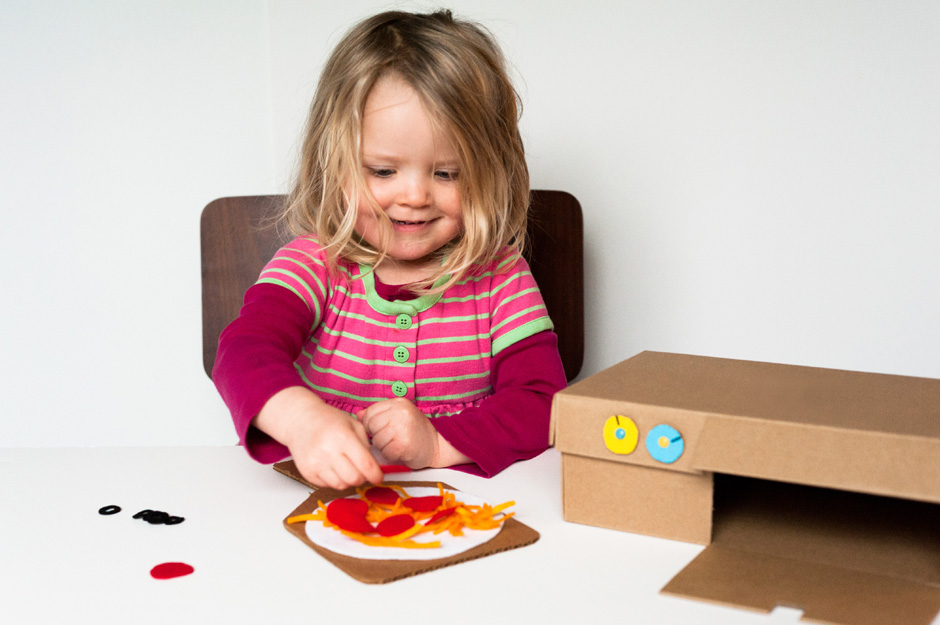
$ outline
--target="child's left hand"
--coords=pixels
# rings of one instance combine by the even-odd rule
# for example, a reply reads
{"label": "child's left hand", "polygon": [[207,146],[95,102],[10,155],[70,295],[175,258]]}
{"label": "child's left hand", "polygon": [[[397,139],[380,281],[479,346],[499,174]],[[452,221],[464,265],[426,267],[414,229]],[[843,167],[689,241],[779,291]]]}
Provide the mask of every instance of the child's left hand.
{"label": "child's left hand", "polygon": [[433,466],[439,454],[439,435],[426,416],[407,398],[395,398],[376,403],[358,412],[357,416],[371,437],[372,443],[381,453],[383,457],[391,462],[398,462],[415,469]]}

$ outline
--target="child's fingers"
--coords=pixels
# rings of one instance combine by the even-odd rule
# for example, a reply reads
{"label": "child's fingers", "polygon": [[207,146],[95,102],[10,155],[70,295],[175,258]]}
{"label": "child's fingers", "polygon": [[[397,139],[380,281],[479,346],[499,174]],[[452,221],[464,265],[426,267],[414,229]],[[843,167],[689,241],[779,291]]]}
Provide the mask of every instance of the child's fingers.
{"label": "child's fingers", "polygon": [[340,456],[333,464],[332,471],[337,479],[337,485],[335,488],[341,489],[359,485],[366,481],[366,478],[352,460],[345,456]]}
{"label": "child's fingers", "polygon": [[346,441],[331,449],[313,449],[303,455],[295,455],[295,460],[301,473],[305,479],[316,486],[343,489],[354,486],[358,486],[366,482],[381,483],[382,479],[381,469],[367,446],[358,438],[346,438]]}
{"label": "child's fingers", "polygon": [[397,462],[401,459],[398,456],[398,450],[391,439],[386,440],[378,439],[380,440],[372,439],[374,440],[373,444],[377,450],[381,453],[382,457],[392,462]]}
{"label": "child's fingers", "polygon": [[376,432],[372,436],[372,445],[381,451],[384,451],[393,437],[393,435],[389,428],[385,428]]}
{"label": "child's fingers", "polygon": [[338,456],[328,464],[319,468],[317,475],[318,479],[313,483],[323,486],[340,490],[359,485],[365,482],[365,478],[362,474],[346,456]]}
{"label": "child's fingers", "polygon": [[294,459],[299,472],[304,479],[317,487],[322,487],[326,485],[321,476],[319,470],[309,466],[299,457],[295,457]]}
{"label": "child's fingers", "polygon": [[320,477],[316,483],[321,486],[341,490],[346,488],[349,486],[336,473],[332,468],[327,467],[321,470],[318,475]]}
{"label": "child's fingers", "polygon": [[368,448],[370,445],[370,434],[364,424],[358,421],[355,421],[352,426],[355,434],[359,440],[362,444],[364,448]]}
{"label": "child's fingers", "polygon": [[381,483],[383,476],[378,463],[372,455],[369,449],[368,437],[362,424],[353,421],[353,431],[356,438],[347,440],[337,452],[330,465],[335,476],[343,489],[350,486],[357,486],[365,482]]}
{"label": "child's fingers", "polygon": [[382,430],[388,424],[388,408],[379,404],[374,404],[359,413],[360,424],[363,426],[368,435],[373,438],[373,445],[376,434]]}
{"label": "child's fingers", "polygon": [[368,449],[353,451],[348,459],[351,465],[356,471],[359,480],[358,484],[365,482],[376,484],[380,484],[384,477],[379,464]]}
{"label": "child's fingers", "polygon": [[[398,461],[401,450],[401,437],[398,428],[394,427],[386,421],[380,426],[375,429],[371,430],[371,445],[377,449],[386,459]],[[373,425],[374,427],[378,420],[374,420]]]}
{"label": "child's fingers", "polygon": [[393,430],[393,428],[386,428],[373,437],[373,445],[379,450],[383,457],[391,462],[404,464],[408,464],[412,450],[405,443],[406,439],[400,436],[398,432]]}
{"label": "child's fingers", "polygon": [[332,464],[318,464],[306,467],[300,472],[309,482],[318,487],[336,488],[341,490],[351,486],[346,480],[339,476],[336,470]]}

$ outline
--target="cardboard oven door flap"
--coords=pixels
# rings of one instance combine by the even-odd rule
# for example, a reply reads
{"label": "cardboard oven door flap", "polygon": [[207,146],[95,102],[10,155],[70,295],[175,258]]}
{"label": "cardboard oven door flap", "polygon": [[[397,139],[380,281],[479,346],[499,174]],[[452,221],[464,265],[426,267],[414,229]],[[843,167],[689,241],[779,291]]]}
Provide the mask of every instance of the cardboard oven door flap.
{"label": "cardboard oven door flap", "polygon": [[930,624],[940,610],[940,521],[940,506],[935,504],[729,476],[716,476],[713,542],[663,588],[663,593],[767,612],[779,605],[803,610],[803,620],[844,625]]}

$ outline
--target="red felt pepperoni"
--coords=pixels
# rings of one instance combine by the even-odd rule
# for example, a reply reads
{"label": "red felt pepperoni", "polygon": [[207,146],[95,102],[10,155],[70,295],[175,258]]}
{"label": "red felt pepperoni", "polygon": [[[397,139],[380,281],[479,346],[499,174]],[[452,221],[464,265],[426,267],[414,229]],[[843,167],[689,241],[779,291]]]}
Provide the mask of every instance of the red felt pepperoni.
{"label": "red felt pepperoni", "polygon": [[441,510],[436,513],[426,521],[425,525],[429,525],[449,516],[455,512],[457,508],[446,508]]}
{"label": "red felt pepperoni", "polygon": [[398,535],[414,526],[415,522],[413,518],[410,514],[400,514],[398,515],[390,516],[378,523],[376,529],[381,536],[388,537]]}
{"label": "red felt pepperoni", "polygon": [[166,562],[153,567],[150,572],[151,576],[156,579],[169,579],[184,576],[194,572],[194,568],[187,564],[179,562]]}
{"label": "red felt pepperoni", "polygon": [[327,505],[327,519],[341,529],[352,532],[363,533],[374,533],[375,529],[366,519],[366,514],[368,510],[368,503],[360,499],[335,499]]}
{"label": "red felt pepperoni", "polygon": [[426,496],[422,497],[412,497],[404,500],[403,505],[414,511],[419,512],[433,511],[441,505],[443,501],[442,496]]}
{"label": "red felt pepperoni", "polygon": [[392,505],[396,503],[400,498],[399,494],[393,489],[386,487],[372,487],[365,491],[365,497],[374,503]]}

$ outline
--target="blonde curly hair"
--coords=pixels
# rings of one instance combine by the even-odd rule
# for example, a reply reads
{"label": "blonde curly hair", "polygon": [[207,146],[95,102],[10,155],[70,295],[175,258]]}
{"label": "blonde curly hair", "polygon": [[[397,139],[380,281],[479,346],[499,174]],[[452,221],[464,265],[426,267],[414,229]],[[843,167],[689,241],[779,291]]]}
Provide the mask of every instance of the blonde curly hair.
{"label": "blonde curly hair", "polygon": [[[430,116],[452,140],[460,159],[458,181],[462,213],[462,227],[459,236],[436,252],[440,257],[440,269],[432,276],[411,286],[419,292],[442,291],[471,273],[476,267],[505,256],[507,246],[521,254],[524,243],[529,202],[529,175],[518,125],[521,103],[506,70],[505,60],[492,35],[478,24],[453,18],[450,10],[424,14],[391,11],[376,15],[355,25],[338,44],[323,69],[311,106],[297,177],[287,202],[285,218],[295,234],[314,235],[327,251],[330,263],[334,270],[339,259],[376,266],[385,256],[360,238],[355,231],[360,197],[378,207],[366,184],[360,154],[362,120],[366,99],[378,78],[395,73],[415,90]],[[433,289],[431,285],[448,274],[450,278]],[[390,226],[387,217],[379,221],[388,233]]]}

